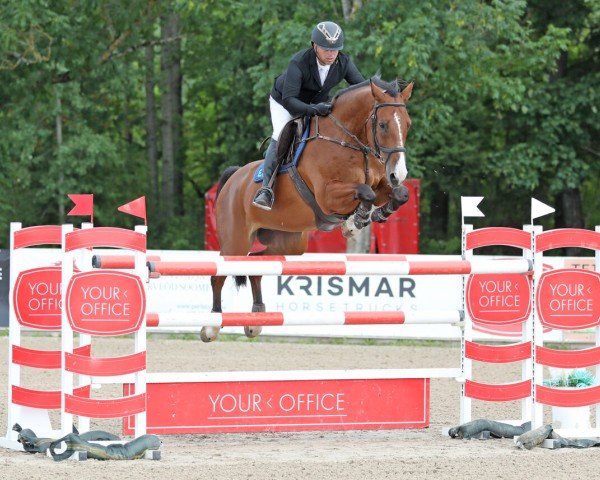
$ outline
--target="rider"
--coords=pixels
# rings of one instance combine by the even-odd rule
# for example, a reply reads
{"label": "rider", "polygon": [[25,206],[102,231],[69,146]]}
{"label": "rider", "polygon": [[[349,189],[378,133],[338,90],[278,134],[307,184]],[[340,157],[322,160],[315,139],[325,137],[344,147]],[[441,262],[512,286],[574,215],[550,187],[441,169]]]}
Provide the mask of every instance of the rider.
{"label": "rider", "polygon": [[349,56],[341,52],[344,42],[344,35],[342,30],[335,22],[325,21],[320,23],[312,30],[311,47],[296,53],[291,59],[286,70],[276,79],[269,98],[271,118],[273,129],[270,143],[265,155],[262,186],[255,195],[252,205],[265,210],[271,210],[274,200],[274,191],[269,186],[269,182],[277,167],[276,151],[280,132],[288,121],[297,116],[328,115],[331,110],[328,95],[331,89],[345,79],[351,85],[359,83],[365,80]]}

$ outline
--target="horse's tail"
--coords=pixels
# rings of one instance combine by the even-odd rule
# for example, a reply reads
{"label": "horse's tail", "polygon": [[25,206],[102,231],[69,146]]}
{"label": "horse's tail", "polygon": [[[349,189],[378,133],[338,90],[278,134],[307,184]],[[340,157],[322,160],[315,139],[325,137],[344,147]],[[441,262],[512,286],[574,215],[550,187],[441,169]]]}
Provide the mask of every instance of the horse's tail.
{"label": "horse's tail", "polygon": [[221,190],[227,181],[240,167],[241,166],[231,166],[227,168],[224,171],[218,181],[217,192],[216,196],[217,198]]}
{"label": "horse's tail", "polygon": [[[218,181],[217,192],[215,199],[217,198],[220,192],[227,181],[241,166],[231,166],[227,168],[222,174]],[[235,276],[235,284],[238,289],[241,287],[246,285],[247,281],[247,276]]]}

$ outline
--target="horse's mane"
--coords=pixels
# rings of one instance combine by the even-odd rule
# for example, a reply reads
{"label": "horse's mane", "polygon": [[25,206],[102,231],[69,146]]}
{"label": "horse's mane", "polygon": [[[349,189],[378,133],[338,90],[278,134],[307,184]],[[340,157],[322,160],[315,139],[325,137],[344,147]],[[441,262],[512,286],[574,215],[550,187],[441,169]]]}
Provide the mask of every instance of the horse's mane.
{"label": "horse's mane", "polygon": [[375,75],[369,79],[357,84],[352,85],[337,92],[333,100],[335,100],[339,97],[345,94],[359,89],[373,82],[374,84],[383,89],[388,94],[395,98],[409,83],[401,79],[397,79],[392,82],[387,82],[381,79],[379,75]]}

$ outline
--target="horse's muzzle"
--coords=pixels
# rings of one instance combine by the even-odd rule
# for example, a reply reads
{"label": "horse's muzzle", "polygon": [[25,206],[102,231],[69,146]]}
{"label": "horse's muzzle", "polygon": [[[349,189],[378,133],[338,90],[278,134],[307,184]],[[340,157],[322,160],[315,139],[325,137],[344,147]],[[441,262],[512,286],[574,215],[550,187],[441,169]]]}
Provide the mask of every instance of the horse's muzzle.
{"label": "horse's muzzle", "polygon": [[404,152],[399,152],[395,162],[393,158],[389,158],[386,164],[386,172],[388,180],[390,186],[395,187],[399,186],[406,178],[408,174],[406,166],[406,158]]}

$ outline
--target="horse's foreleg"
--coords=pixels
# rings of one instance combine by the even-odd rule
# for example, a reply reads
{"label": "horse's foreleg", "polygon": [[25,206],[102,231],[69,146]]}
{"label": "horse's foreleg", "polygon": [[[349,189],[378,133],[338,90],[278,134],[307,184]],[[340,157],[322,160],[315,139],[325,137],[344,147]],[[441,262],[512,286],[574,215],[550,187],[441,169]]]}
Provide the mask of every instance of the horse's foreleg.
{"label": "horse's foreleg", "polygon": [[374,210],[371,216],[371,220],[375,222],[385,222],[391,214],[408,201],[409,197],[408,187],[401,185],[400,186],[393,188],[390,195],[390,200],[382,206]]}
{"label": "horse's foreleg", "polygon": [[357,188],[357,198],[360,202],[354,214],[354,225],[359,229],[366,227],[370,222],[370,218],[369,218],[376,196],[375,192],[366,184],[360,184]]}
{"label": "horse's foreleg", "polygon": [[369,216],[376,198],[375,192],[366,184],[360,184],[356,190],[356,196],[355,198],[360,200],[360,203],[355,211],[341,226],[343,236],[346,238],[352,238],[360,229],[364,228],[371,223]]}
{"label": "horse's foreleg", "polygon": [[[265,304],[263,303],[262,296],[261,284],[262,276],[249,276],[253,298],[252,312],[265,312]],[[262,331],[262,327],[257,325],[250,326],[245,326],[244,329],[245,335],[249,338],[253,338],[259,335]]]}
{"label": "horse's foreleg", "polygon": [[[222,313],[222,289],[226,279],[224,276],[211,276],[211,285],[213,297],[213,303],[211,312]],[[216,340],[221,329],[220,327],[211,327],[203,326],[200,333],[200,337],[203,342],[210,342]]]}

